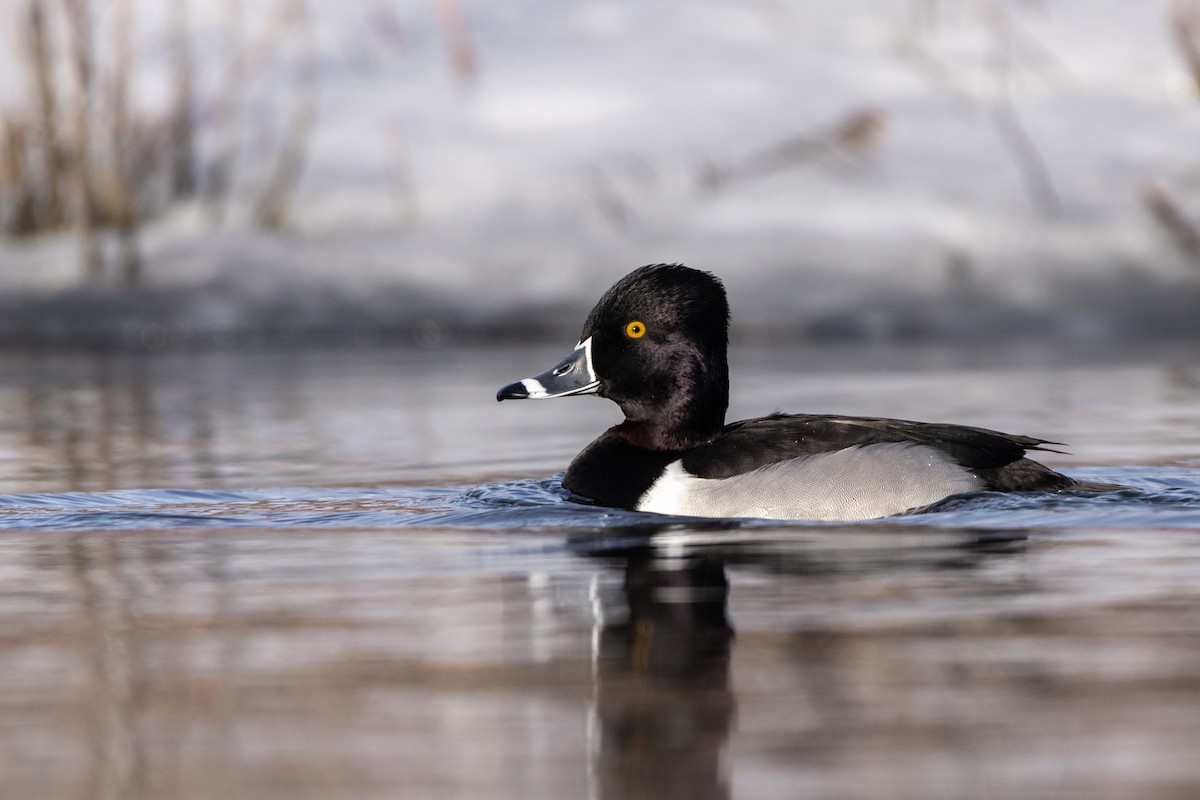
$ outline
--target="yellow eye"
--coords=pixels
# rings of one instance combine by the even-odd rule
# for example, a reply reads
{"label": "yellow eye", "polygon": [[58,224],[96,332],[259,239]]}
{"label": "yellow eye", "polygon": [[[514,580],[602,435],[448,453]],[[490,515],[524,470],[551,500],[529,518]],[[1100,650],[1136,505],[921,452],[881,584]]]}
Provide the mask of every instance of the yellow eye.
{"label": "yellow eye", "polygon": [[646,332],[646,327],[644,323],[635,320],[628,323],[625,328],[625,332],[628,337],[636,339],[642,337]]}

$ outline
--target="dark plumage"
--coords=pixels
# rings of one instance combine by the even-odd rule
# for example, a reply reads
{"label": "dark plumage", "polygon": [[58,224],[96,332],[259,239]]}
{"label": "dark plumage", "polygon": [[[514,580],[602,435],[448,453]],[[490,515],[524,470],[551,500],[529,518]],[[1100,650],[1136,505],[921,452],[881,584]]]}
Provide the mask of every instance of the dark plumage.
{"label": "dark plumage", "polygon": [[679,265],[657,264],[636,269],[607,291],[587,318],[576,350],[548,373],[501,388],[498,399],[594,393],[618,403],[626,417],[582,451],[568,467],[562,485],[579,497],[602,505],[709,515],[797,517],[840,519],[900,513],[962,491],[1099,491],[1122,487],[1078,482],[1026,457],[1026,453],[1054,442],[963,425],[935,424],[883,418],[780,414],[724,425],[728,400],[727,329],[729,314],[724,289],[715,276]]}

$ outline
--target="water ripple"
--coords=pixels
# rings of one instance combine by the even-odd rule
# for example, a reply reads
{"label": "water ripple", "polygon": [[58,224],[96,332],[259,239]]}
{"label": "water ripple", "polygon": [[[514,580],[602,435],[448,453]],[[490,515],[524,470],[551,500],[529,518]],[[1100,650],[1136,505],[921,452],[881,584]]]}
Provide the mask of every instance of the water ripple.
{"label": "water ripple", "polygon": [[[243,491],[166,489],[0,495],[0,530],[126,530],[198,527],[247,527],[288,529],[343,527],[350,528],[454,527],[486,531],[608,529],[687,522],[695,530],[698,521],[572,503],[557,476],[543,480],[525,479],[462,487],[389,487],[291,488]],[[951,498],[924,512],[872,523],[891,526],[926,526],[992,529],[1088,527],[1121,528],[1200,528],[1200,471],[1182,468],[1133,468],[1124,470],[1090,471],[1089,478],[1123,482],[1132,489],[1102,494],[1061,493],[1006,494],[985,492]],[[826,523],[739,520],[705,522],[726,528],[831,527]]]}

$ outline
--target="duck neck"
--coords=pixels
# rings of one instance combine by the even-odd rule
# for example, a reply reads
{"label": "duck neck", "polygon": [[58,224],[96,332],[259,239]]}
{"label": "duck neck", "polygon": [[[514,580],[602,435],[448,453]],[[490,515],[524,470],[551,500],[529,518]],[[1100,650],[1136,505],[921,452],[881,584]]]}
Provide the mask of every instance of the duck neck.
{"label": "duck neck", "polygon": [[728,378],[726,369],[714,369],[709,374],[701,376],[692,375],[689,380],[680,380],[672,390],[662,393],[663,401],[644,404],[621,404],[626,416],[626,420],[614,428],[613,432],[635,446],[654,451],[682,451],[710,442],[722,432],[728,402]]}

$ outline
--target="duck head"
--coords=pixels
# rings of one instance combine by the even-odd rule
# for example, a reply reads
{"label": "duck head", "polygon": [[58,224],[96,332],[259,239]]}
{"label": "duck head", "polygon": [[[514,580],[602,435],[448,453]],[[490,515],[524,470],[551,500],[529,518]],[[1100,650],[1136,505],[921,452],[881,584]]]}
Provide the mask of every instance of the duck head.
{"label": "duck head", "polygon": [[728,400],[727,335],[729,312],[724,287],[714,275],[677,264],[657,264],[640,267],[620,280],[604,294],[587,318],[574,350],[547,372],[504,386],[497,394],[497,399],[545,399],[591,393],[618,403],[626,420],[613,431],[639,446],[657,450],[687,449],[715,437],[723,426]]}

